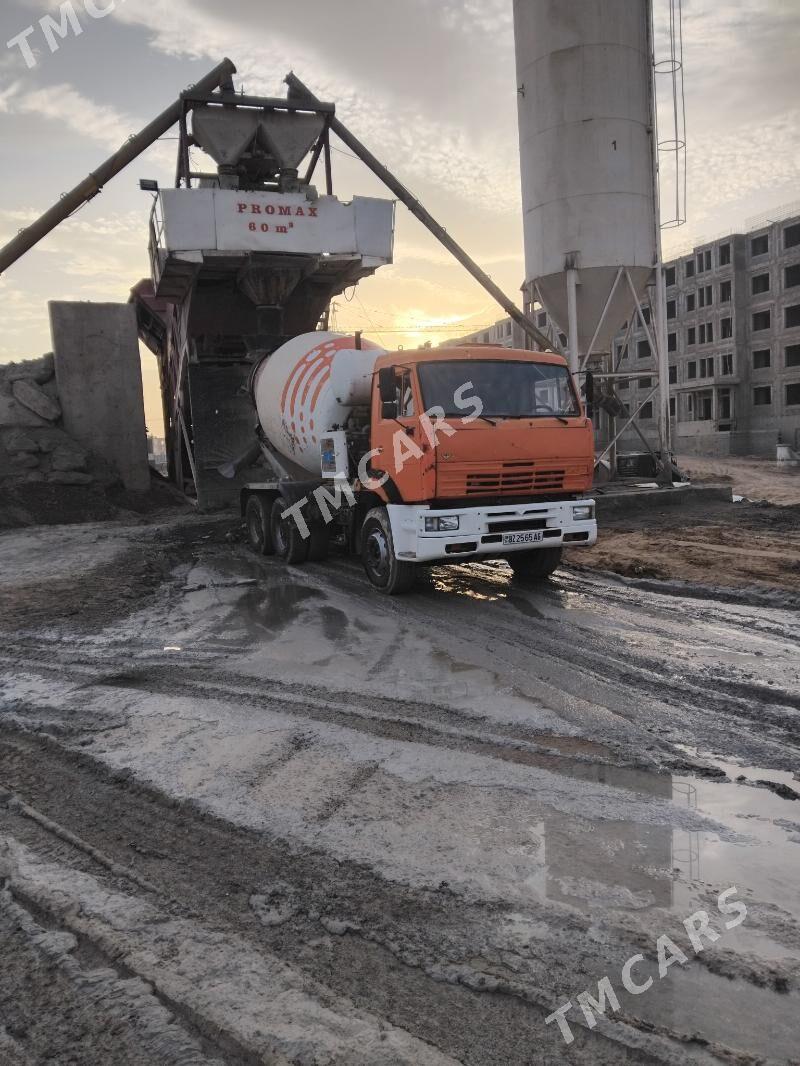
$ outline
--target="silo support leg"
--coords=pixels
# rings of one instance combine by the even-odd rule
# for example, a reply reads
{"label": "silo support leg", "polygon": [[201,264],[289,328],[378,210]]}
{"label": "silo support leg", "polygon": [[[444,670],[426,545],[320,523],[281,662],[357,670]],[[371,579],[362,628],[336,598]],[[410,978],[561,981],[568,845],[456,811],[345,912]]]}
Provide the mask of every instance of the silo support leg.
{"label": "silo support leg", "polygon": [[568,358],[570,370],[573,377],[577,377],[580,367],[577,296],[577,287],[579,283],[579,274],[577,269],[571,267],[567,272],[568,319],[569,339],[569,349]]}

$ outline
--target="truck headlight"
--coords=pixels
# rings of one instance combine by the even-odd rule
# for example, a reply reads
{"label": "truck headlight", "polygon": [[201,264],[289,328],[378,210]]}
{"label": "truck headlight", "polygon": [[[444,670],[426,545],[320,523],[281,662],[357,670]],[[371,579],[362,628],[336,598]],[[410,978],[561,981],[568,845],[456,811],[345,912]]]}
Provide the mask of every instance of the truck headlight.
{"label": "truck headlight", "polygon": [[594,505],[583,505],[573,507],[573,521],[589,521],[593,519],[595,511]]}
{"label": "truck headlight", "polygon": [[460,527],[460,521],[459,516],[448,516],[442,517],[425,518],[425,532],[443,532],[458,531]]}

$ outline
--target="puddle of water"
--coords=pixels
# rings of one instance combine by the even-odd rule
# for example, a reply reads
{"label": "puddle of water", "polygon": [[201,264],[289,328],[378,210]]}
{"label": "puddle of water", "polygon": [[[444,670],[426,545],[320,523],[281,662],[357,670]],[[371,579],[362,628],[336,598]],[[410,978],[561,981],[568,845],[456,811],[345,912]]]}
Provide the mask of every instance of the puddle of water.
{"label": "puddle of water", "polygon": [[[534,862],[545,878],[537,882],[544,897],[593,913],[612,908],[637,911],[663,907],[685,917],[707,904],[710,897],[735,885],[744,899],[779,907],[795,920],[795,947],[772,938],[768,929],[758,932],[745,926],[742,935],[761,953],[774,958],[789,956],[800,958],[800,844],[792,840],[800,825],[800,805],[782,799],[769,791],[731,782],[699,779],[600,764],[574,762],[569,765],[549,767],[563,775],[633,792],[638,799],[651,799],[670,804],[675,811],[673,824],[647,824],[580,817],[546,808],[539,831],[544,843]],[[740,839],[729,841],[710,831],[689,831],[678,826],[686,809],[732,831]]]}
{"label": "puddle of water", "polygon": [[285,629],[298,619],[305,605],[314,601],[318,602],[326,599],[325,594],[315,588],[292,584],[281,584],[265,589],[257,588],[249,591],[239,599],[235,609],[235,617],[243,621],[255,635],[263,635],[264,631],[272,633]]}
{"label": "puddle of water", "polygon": [[[652,1024],[703,1037],[737,1049],[783,1061],[796,1055],[798,998],[794,993],[778,996],[772,988],[741,979],[741,975],[768,962],[790,979],[800,954],[800,844],[788,843],[787,830],[777,823],[791,817],[795,805],[767,791],[734,783],[592,766],[593,779],[671,804],[676,810],[687,809],[706,816],[748,838],[736,843],[724,841],[711,831],[686,832],[671,825],[652,825],[575,816],[549,809],[529,830],[541,843],[530,855],[530,874],[525,883],[534,896],[568,905],[603,922],[612,910],[627,912],[649,937],[653,945],[637,968],[636,981],[654,976],[654,986],[645,994],[634,998],[622,989],[620,971],[608,974],[626,1013]],[[696,959],[686,936],[679,938],[658,914],[668,910],[680,923],[702,908],[721,937],[706,953],[718,959],[712,970]],[[717,906],[717,895],[734,885],[749,909],[748,919],[736,929],[726,930]],[[690,961],[684,966],[676,964],[662,981],[658,979],[656,941],[664,933],[673,936]],[[518,826],[513,847],[520,854]],[[511,821],[498,832],[513,830]]]}
{"label": "puddle of water", "polygon": [[[705,1039],[756,1057],[753,1061],[796,1062],[797,1048],[797,1000],[795,996],[780,996],[770,989],[756,987],[752,983],[713,974],[696,960],[684,965],[674,964],[659,981],[655,945],[656,932],[652,951],[645,953],[645,962],[638,965],[634,972],[636,981],[645,981],[652,976],[655,984],[644,994],[634,997],[622,989],[619,973],[610,975],[624,1011],[644,1021],[681,1033],[697,1033]],[[738,948],[737,929],[730,932],[719,942],[734,950]]]}
{"label": "puddle of water", "polygon": [[[737,760],[731,760],[713,753],[704,752],[695,747],[681,744],[672,745],[689,756],[694,760],[711,763],[725,773],[733,781],[744,776],[750,784],[760,781],[770,781],[787,787],[800,794],[800,779],[791,772],[753,766]],[[800,821],[800,808],[796,813]]]}

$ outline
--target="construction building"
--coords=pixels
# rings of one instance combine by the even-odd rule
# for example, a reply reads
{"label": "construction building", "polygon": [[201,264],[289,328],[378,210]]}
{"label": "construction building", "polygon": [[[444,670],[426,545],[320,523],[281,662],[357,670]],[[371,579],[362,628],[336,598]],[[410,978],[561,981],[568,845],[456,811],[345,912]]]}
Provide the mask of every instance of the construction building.
{"label": "construction building", "polygon": [[[745,455],[774,456],[778,442],[800,451],[800,205],[796,205],[744,233],[737,233],[695,246],[692,251],[665,264],[667,299],[670,399],[674,451],[680,454]],[[627,407],[633,412],[656,383],[656,364],[643,328],[634,324],[626,348],[627,322],[614,341],[615,362],[620,373],[641,372],[641,376],[616,381],[617,392]],[[445,343],[446,347],[474,342],[525,348],[523,332],[507,318],[487,329]],[[639,427],[651,441],[657,440],[657,411],[652,400],[640,412]],[[536,325],[564,347],[566,340],[542,309],[534,309]],[[626,433],[622,443],[639,448],[635,434]],[[645,319],[650,319],[650,308],[644,308]]]}

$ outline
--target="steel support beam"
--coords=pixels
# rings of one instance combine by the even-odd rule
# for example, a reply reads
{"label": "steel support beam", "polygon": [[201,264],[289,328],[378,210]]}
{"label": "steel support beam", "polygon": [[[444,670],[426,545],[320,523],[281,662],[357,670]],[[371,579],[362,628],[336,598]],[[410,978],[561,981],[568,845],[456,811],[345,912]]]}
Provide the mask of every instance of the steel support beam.
{"label": "steel support beam", "polygon": [[[355,155],[381,180],[408,209],[439,241],[492,297],[515,323],[544,350],[551,348],[548,339],[460,246],[409,191],[344,125],[338,118],[333,117],[329,127]],[[290,95],[305,101],[311,106],[316,106],[319,102],[309,88],[291,72],[285,79],[290,91]]]}

